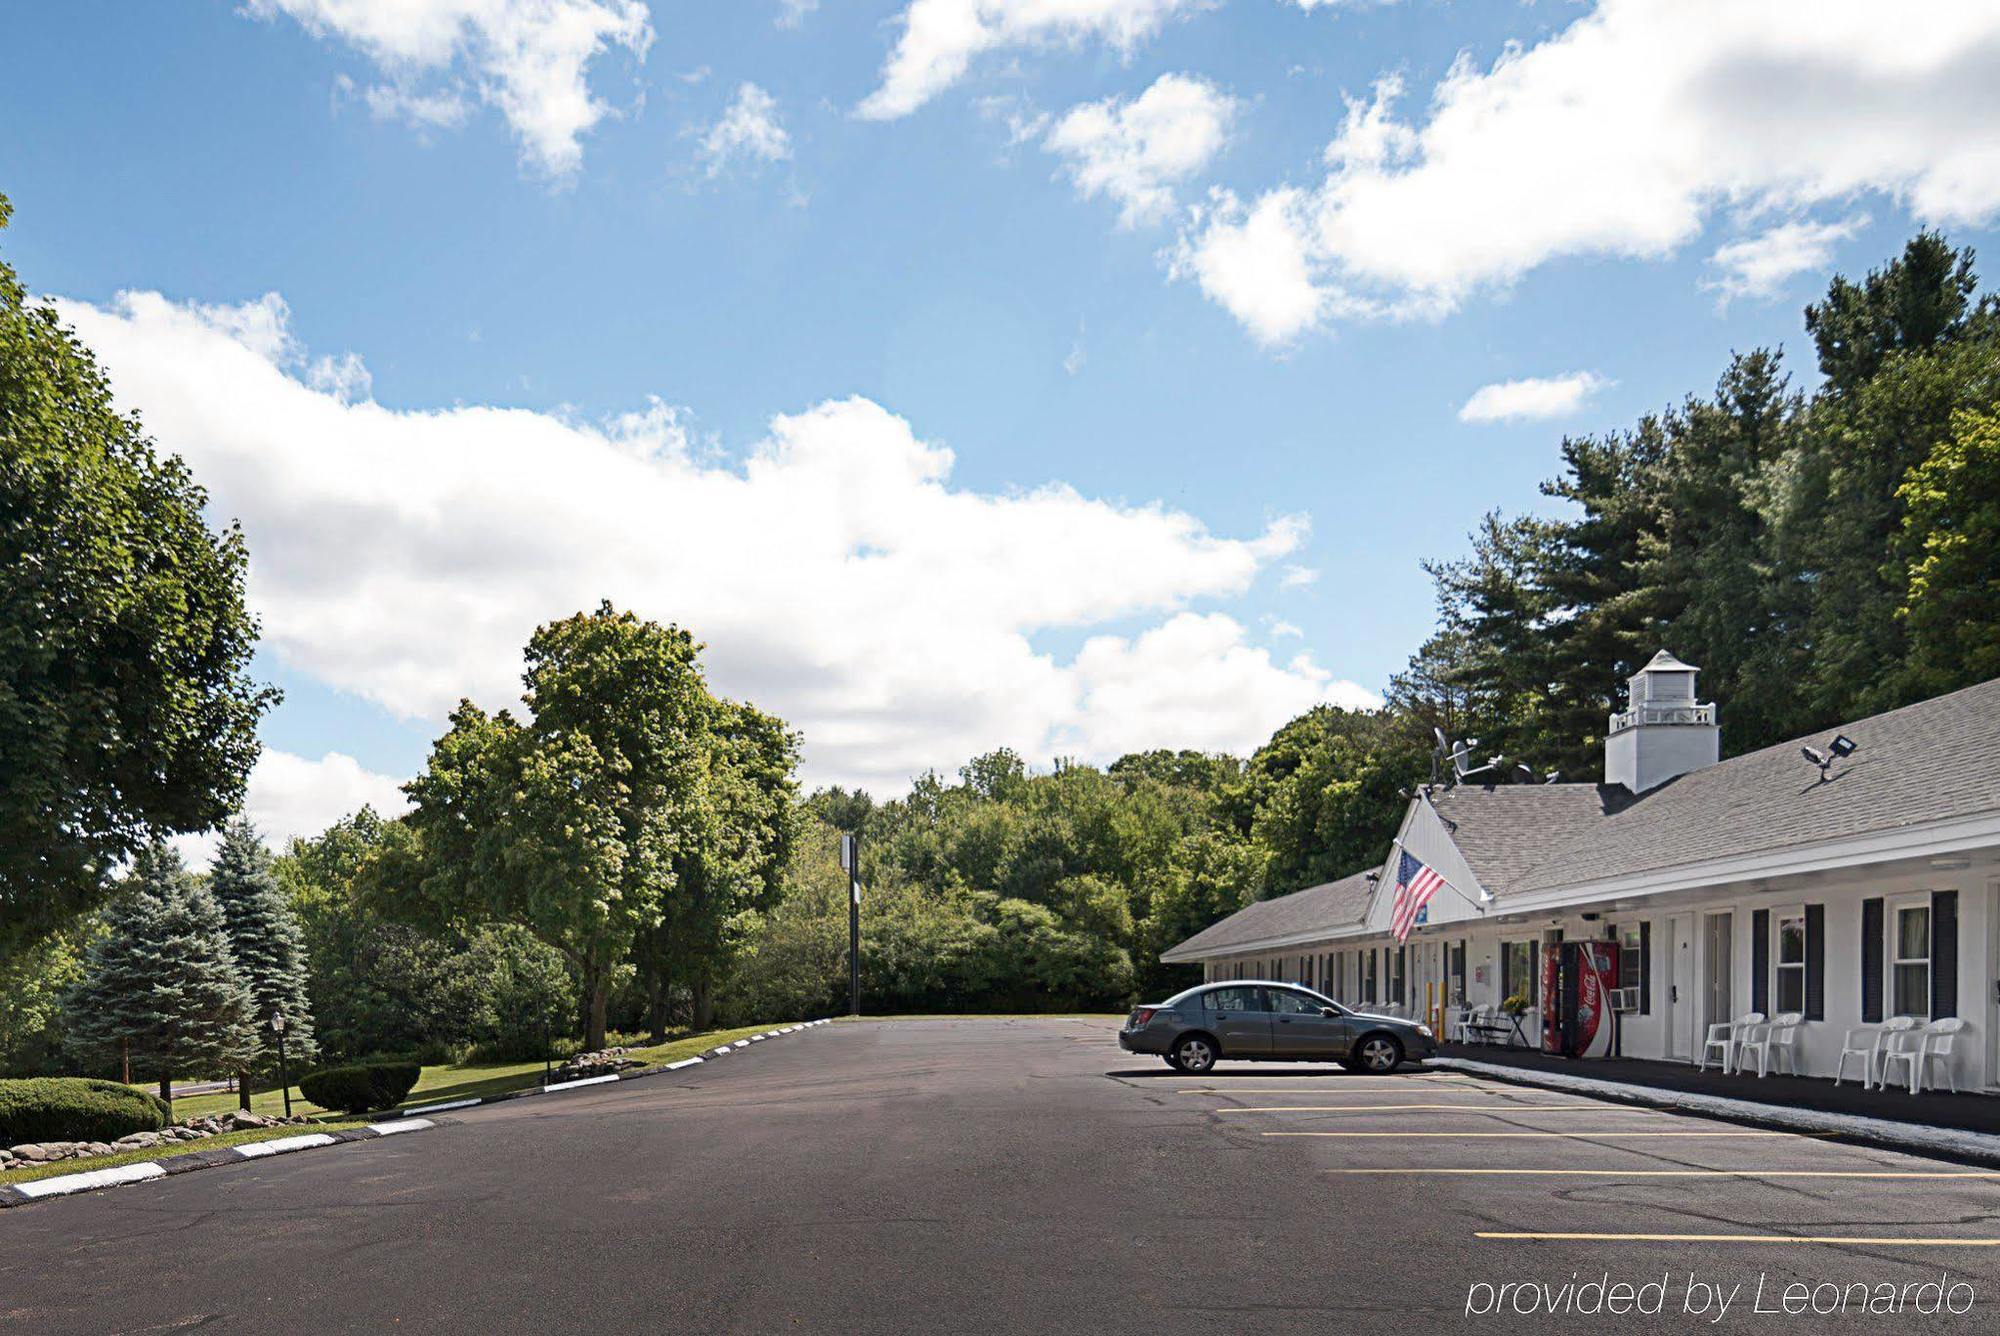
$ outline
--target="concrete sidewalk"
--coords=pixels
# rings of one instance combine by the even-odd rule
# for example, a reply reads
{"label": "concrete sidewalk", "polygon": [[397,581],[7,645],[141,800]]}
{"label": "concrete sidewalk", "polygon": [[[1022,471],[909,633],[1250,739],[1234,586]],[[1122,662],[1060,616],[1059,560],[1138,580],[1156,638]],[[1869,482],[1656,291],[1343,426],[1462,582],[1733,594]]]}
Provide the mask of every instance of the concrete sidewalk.
{"label": "concrete sidewalk", "polygon": [[1519,1048],[1456,1044],[1441,1045],[1439,1055],[1532,1073],[1548,1073],[1684,1093],[1810,1109],[1827,1113],[1986,1133],[2000,1133],[2000,1098],[1984,1094],[1926,1090],[1913,1097],[1905,1085],[1866,1090],[1857,1077],[1837,1085],[1829,1079],[1774,1074],[1760,1078],[1754,1073],[1726,1074],[1711,1066],[1705,1073],[1688,1064],[1625,1058],[1577,1060]]}

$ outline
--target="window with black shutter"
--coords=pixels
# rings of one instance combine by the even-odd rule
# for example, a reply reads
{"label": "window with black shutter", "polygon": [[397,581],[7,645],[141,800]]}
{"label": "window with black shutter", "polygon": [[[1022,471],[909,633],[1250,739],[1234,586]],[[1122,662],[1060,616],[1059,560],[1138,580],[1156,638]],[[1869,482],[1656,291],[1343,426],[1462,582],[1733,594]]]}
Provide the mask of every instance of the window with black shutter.
{"label": "window with black shutter", "polygon": [[1936,1019],[1956,1016],[1958,986],[1957,975],[1958,944],[1956,891],[1937,891],[1932,895],[1931,1004],[1931,1018]]}
{"label": "window with black shutter", "polygon": [[1752,1010],[1769,1015],[1770,1009],[1770,912],[1766,909],[1754,910],[1753,919],[1752,969],[1753,976]]}
{"label": "window with black shutter", "polygon": [[1808,1021],[1823,1021],[1825,1017],[1825,981],[1824,960],[1825,950],[1824,905],[1813,904],[1805,906],[1806,966],[1806,987],[1805,1016]]}
{"label": "window with black shutter", "polygon": [[1862,902],[1861,965],[1862,987],[1862,1018],[1865,1023],[1880,1023],[1884,1018],[1883,1004],[1884,930],[1884,899],[1875,896]]}

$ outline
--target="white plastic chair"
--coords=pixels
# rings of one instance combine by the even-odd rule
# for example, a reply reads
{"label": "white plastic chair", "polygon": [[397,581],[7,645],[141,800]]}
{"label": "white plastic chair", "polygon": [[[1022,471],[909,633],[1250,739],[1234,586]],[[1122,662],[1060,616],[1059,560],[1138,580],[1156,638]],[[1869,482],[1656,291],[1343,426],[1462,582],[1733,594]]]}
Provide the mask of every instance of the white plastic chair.
{"label": "white plastic chair", "polygon": [[1963,1018],[1951,1017],[1934,1021],[1922,1031],[1918,1044],[1918,1055],[1912,1071],[1911,1093],[1916,1094],[1927,1081],[1934,1090],[1938,1083],[1929,1080],[1932,1064],[1940,1065],[1945,1075],[1945,1082],[1952,1093],[1957,1093],[1953,1058],[1955,1038],[1967,1028]]}
{"label": "white plastic chair", "polygon": [[1851,1057],[1858,1058],[1863,1064],[1864,1088],[1871,1087],[1875,1061],[1875,1056],[1879,1043],[1879,1028],[1874,1026],[1849,1028],[1843,1036],[1843,1046],[1836,1066],[1836,1087],[1842,1083],[1845,1063]]}
{"label": "white plastic chair", "polygon": [[1720,1051],[1720,1070],[1726,1074],[1736,1070],[1738,1047],[1752,1027],[1762,1024],[1766,1019],[1764,1012],[1747,1012],[1732,1021],[1712,1023],[1707,1031],[1703,1049],[1697,1069],[1704,1073],[1710,1052]]}
{"label": "white plastic chair", "polygon": [[1885,1089],[1889,1083],[1891,1068],[1900,1063],[1906,1068],[1913,1084],[1919,1065],[1918,1060],[1922,1047],[1921,1022],[1913,1016],[1895,1016],[1884,1022],[1878,1035],[1875,1056],[1875,1082]]}
{"label": "white plastic chair", "polygon": [[1766,1076],[1774,1060],[1782,1070],[1797,1074],[1795,1046],[1799,1029],[1804,1020],[1802,1012],[1779,1013],[1768,1022],[1750,1027],[1738,1049],[1736,1071],[1741,1072],[1747,1067],[1752,1054],[1756,1054],[1759,1078]]}

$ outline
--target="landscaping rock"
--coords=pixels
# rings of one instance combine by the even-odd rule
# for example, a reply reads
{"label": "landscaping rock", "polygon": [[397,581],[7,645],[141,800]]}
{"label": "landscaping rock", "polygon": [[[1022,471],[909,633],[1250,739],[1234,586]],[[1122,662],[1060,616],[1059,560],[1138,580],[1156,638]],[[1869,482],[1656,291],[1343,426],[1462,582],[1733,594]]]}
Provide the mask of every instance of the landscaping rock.
{"label": "landscaping rock", "polygon": [[162,1133],[151,1131],[141,1131],[120,1138],[112,1145],[119,1149],[148,1149],[158,1145],[163,1141]]}
{"label": "landscaping rock", "polygon": [[41,1162],[51,1158],[45,1146],[39,1143],[23,1143],[9,1148],[9,1154],[15,1159],[32,1162]]}
{"label": "landscaping rock", "polygon": [[265,1128],[273,1125],[280,1120],[250,1112],[238,1110],[225,1115],[224,1119],[230,1126],[231,1130],[240,1130],[252,1128]]}
{"label": "landscaping rock", "polygon": [[94,1156],[99,1155],[106,1155],[112,1153],[112,1145],[101,1142],[89,1142],[81,1154]]}

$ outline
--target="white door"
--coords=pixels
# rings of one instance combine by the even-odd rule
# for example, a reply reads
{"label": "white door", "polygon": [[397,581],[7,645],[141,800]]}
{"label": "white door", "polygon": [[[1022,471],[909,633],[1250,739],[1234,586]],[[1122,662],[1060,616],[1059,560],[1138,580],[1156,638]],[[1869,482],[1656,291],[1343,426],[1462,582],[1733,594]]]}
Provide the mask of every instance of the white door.
{"label": "white door", "polygon": [[1670,920],[1666,999],[1668,1010],[1668,1057],[1692,1061],[1696,1000],[1696,984],[1693,915],[1675,915]]}
{"label": "white door", "polygon": [[1988,1038],[1987,1069],[1987,1083],[1989,1087],[2000,1088],[2000,883],[1995,883],[1989,890],[1988,920],[1989,926],[1989,948],[1982,983],[1987,996],[1988,1020],[1986,1031]]}
{"label": "white door", "polygon": [[1732,976],[1733,915],[1729,913],[1705,915],[1706,940],[1703,944],[1701,967],[1704,1001],[1702,1028],[1705,1035],[1707,1027],[1733,1019],[1731,986]]}

